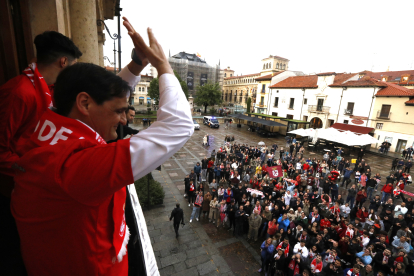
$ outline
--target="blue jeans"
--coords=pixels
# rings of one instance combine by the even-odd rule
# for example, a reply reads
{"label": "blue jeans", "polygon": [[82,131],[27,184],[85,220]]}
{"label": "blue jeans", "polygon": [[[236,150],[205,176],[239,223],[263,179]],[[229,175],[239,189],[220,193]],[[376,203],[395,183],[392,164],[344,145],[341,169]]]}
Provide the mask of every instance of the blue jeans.
{"label": "blue jeans", "polygon": [[199,218],[200,212],[200,207],[195,207],[194,205],[190,220],[193,220],[194,216],[196,218]]}
{"label": "blue jeans", "polygon": [[370,201],[372,199],[372,195],[374,190],[374,187],[367,187],[367,196]]}
{"label": "blue jeans", "polygon": [[267,222],[265,222],[262,229],[260,236],[263,236],[267,229]]}
{"label": "blue jeans", "polygon": [[354,205],[355,197],[349,196],[347,196],[346,203],[350,202],[350,208],[352,209]]}
{"label": "blue jeans", "polygon": [[387,193],[382,191],[382,195],[381,202],[386,202],[387,198],[388,200],[389,194]]}

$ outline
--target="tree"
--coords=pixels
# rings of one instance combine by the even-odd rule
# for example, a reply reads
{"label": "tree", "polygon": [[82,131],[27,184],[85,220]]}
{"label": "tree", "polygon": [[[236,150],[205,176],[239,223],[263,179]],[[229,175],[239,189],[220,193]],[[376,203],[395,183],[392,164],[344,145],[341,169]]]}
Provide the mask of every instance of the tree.
{"label": "tree", "polygon": [[[148,95],[153,99],[154,99],[157,105],[159,104],[159,80],[158,78],[154,78],[150,83],[150,85],[148,89]],[[188,100],[188,87],[185,81],[183,81],[175,70],[174,69],[174,73],[177,78],[186,97]]]}
{"label": "tree", "polygon": [[207,111],[207,107],[209,106],[213,106],[222,102],[221,95],[221,91],[220,87],[218,83],[214,83],[208,82],[202,86],[200,86],[200,85],[196,87],[196,96],[194,100],[194,103],[200,106],[200,105],[204,106],[205,110],[205,114]]}
{"label": "tree", "polygon": [[251,100],[250,96],[247,100],[246,104],[247,106],[247,113],[250,113],[251,107]]}

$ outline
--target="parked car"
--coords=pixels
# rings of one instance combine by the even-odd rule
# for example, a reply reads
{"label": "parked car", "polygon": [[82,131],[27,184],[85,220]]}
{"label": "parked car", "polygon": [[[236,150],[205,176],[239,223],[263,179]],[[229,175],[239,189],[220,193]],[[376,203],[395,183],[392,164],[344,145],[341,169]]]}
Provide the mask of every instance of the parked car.
{"label": "parked car", "polygon": [[213,116],[204,116],[203,121],[204,125],[208,125],[211,128],[219,128],[219,123],[217,119]]}
{"label": "parked car", "polygon": [[194,121],[193,119],[194,129],[195,130],[200,130],[200,126],[195,119]]}

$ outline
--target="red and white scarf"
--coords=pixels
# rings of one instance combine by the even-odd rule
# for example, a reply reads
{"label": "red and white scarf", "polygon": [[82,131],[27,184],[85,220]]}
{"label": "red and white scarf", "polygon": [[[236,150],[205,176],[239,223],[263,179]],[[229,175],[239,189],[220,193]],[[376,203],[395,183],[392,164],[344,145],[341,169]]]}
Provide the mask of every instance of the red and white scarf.
{"label": "red and white scarf", "polygon": [[[288,257],[289,253],[289,243],[284,250],[284,253],[285,257]],[[277,246],[276,250],[283,249],[284,242],[282,242]]]}
{"label": "red and white scarf", "polygon": [[307,236],[303,236],[301,233],[299,240],[300,241],[305,240],[306,242]]}
{"label": "red and white scarf", "polygon": [[318,273],[322,271],[323,267],[323,263],[322,261],[318,263],[317,264],[316,259],[314,259],[311,263],[311,267],[315,273]]}
{"label": "red and white scarf", "polygon": [[294,271],[293,275],[299,274],[300,273],[300,269],[298,263],[293,259],[292,259],[289,264],[289,269],[293,270]]}
{"label": "red and white scarf", "polygon": [[347,228],[345,235],[350,237],[350,239],[352,239],[354,234],[354,230],[352,229]]}
{"label": "red and white scarf", "polygon": [[[39,72],[36,63],[32,63],[28,65],[28,66],[23,72],[29,79],[32,83],[38,95],[40,95],[43,100],[43,102],[37,103],[38,107],[38,112],[39,110],[43,112],[49,107],[53,106],[52,99],[52,95],[48,86],[46,82],[42,76]],[[37,113],[40,114],[39,112]]]}
{"label": "red and white scarf", "polygon": [[353,268],[351,269],[347,272],[347,275],[354,276],[359,276],[360,274],[359,273],[355,273],[353,272]]}
{"label": "red and white scarf", "polygon": [[383,262],[388,263],[388,261],[389,257],[387,255],[383,255]]}
{"label": "red and white scarf", "polygon": [[[83,139],[95,145],[105,145],[106,143],[102,137],[95,131],[83,122],[58,115],[50,109],[46,109],[46,112],[36,127],[35,131],[32,135],[32,141],[40,146],[53,145],[59,143],[58,141],[75,140]],[[112,217],[114,226],[114,230],[112,238],[112,244],[116,253],[112,260],[113,263],[122,261],[127,252],[127,246],[130,234],[126,224],[125,213],[126,187],[125,187],[114,193],[112,200]]]}

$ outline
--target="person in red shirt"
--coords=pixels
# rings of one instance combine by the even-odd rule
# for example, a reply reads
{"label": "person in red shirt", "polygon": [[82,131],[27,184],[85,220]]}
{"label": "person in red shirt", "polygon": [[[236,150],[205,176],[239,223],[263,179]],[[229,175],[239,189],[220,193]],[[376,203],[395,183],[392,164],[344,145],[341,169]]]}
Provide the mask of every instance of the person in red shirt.
{"label": "person in red shirt", "polygon": [[361,206],[363,207],[358,210],[356,215],[360,220],[362,224],[365,224],[365,221],[368,216],[368,212],[366,210],[364,206]]}
{"label": "person in red shirt", "polygon": [[320,229],[322,232],[325,228],[329,229],[331,225],[331,223],[328,218],[329,217],[325,217],[324,219],[320,221]]}
{"label": "person in red shirt", "polygon": [[391,183],[387,183],[389,184],[384,185],[381,190],[382,194],[381,203],[386,202],[389,196],[391,196],[392,193],[394,188],[393,189],[393,184]]}
{"label": "person in red shirt", "polygon": [[310,166],[308,162],[307,162],[303,164],[303,169],[305,172],[309,170]]}
{"label": "person in red shirt", "polygon": [[[30,145],[32,149],[24,154],[17,162],[19,170],[14,177],[15,185],[11,200],[11,208],[20,235],[22,255],[29,275],[129,275],[128,261],[130,232],[126,222],[125,209],[128,185],[141,178],[167,160],[185,144],[194,132],[190,107],[184,93],[152,31],[148,29],[150,47],[125,19],[124,23],[135,45],[135,53],[142,53],[140,59],[144,67],[149,61],[157,69],[159,77],[160,98],[157,119],[147,130],[129,138],[106,144],[117,137],[116,128],[124,119],[128,95],[131,91],[131,84],[98,65],[86,63],[69,66],[59,74],[55,86],[54,99],[55,109],[47,109],[39,121],[39,126],[31,136]],[[137,215],[136,224],[143,247],[150,243],[139,204],[137,202],[133,211]],[[146,275],[158,270],[153,250],[146,250],[144,255]],[[137,75],[130,70],[135,77],[135,86]],[[128,189],[135,190],[132,185]]]}
{"label": "person in red shirt", "polygon": [[53,89],[49,86],[54,84],[59,73],[65,68],[75,63],[82,54],[73,42],[67,37],[57,32],[48,31],[36,36],[34,40],[37,54],[37,62],[31,64],[18,76],[8,81],[0,87],[0,173],[0,220],[3,225],[0,229],[0,244],[5,245],[0,248],[3,257],[0,264],[4,272],[9,268],[14,271],[13,275],[19,275],[19,271],[25,269],[19,250],[20,246],[18,234],[13,217],[10,210],[10,196],[15,184],[13,179],[15,171],[12,167],[26,151],[27,144],[41,116],[52,104]]}

